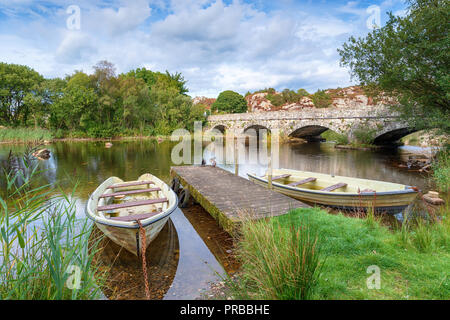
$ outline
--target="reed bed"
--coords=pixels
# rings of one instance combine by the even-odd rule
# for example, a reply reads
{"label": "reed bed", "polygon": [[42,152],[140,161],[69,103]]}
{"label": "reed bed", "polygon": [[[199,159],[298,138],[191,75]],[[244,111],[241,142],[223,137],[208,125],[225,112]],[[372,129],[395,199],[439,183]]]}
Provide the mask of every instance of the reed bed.
{"label": "reed bed", "polygon": [[36,168],[32,168],[26,176],[22,171],[4,172],[7,187],[4,196],[0,198],[0,229],[1,233],[0,242],[1,247],[0,258],[0,299],[41,300],[84,299],[98,299],[101,295],[100,288],[103,284],[103,276],[93,258],[98,251],[99,239],[95,241],[88,241],[92,227],[86,219],[77,219],[73,194],[65,195],[62,191],[55,193],[54,186],[46,185],[35,187],[32,182],[39,173]]}
{"label": "reed bed", "polygon": [[48,130],[40,128],[27,128],[21,127],[13,128],[7,127],[9,128],[0,128],[0,143],[22,143],[39,141],[48,140],[52,140],[52,133]]}

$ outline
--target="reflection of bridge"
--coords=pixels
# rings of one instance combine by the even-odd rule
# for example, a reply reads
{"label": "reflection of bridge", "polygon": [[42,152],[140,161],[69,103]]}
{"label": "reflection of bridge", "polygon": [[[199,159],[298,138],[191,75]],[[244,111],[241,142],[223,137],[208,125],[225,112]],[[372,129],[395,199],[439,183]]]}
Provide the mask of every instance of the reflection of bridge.
{"label": "reflection of bridge", "polygon": [[276,129],[280,130],[280,134],[288,136],[309,139],[316,137],[329,129],[338,133],[347,135],[350,141],[355,139],[354,131],[363,130],[367,132],[372,132],[375,144],[385,144],[390,142],[394,142],[416,130],[411,128],[395,114],[391,111],[385,108],[362,108],[358,109],[336,108],[327,108],[325,109],[306,109],[302,111],[289,112],[283,111],[237,114],[213,115],[208,117],[208,130],[216,129],[222,132],[230,131],[237,135],[246,133],[249,129],[253,129],[257,130],[264,129],[271,131]]}

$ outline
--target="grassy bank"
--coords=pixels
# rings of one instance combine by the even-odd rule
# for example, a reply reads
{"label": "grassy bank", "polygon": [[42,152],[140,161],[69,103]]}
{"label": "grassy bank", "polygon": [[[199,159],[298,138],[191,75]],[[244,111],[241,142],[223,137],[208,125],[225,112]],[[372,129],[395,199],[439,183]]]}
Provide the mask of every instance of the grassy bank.
{"label": "grassy bank", "polygon": [[1,247],[0,256],[0,300],[10,299],[31,300],[96,299],[101,296],[100,288],[103,283],[103,277],[93,259],[97,251],[98,241],[90,241],[91,226],[87,219],[77,219],[75,204],[71,196],[66,196],[61,192],[55,195],[54,186],[33,186],[33,177],[39,173],[35,171],[26,176],[20,170],[15,174],[1,175],[6,180],[7,188],[0,199],[0,220],[1,232],[0,243]]}
{"label": "grassy bank", "polygon": [[48,130],[40,128],[27,128],[23,127],[11,128],[0,128],[0,143],[22,143],[40,141],[46,140],[50,140],[53,138],[53,134]]}
{"label": "grassy bank", "polygon": [[[309,293],[305,298],[314,299],[450,299],[450,222],[448,218],[448,208],[442,210],[441,214],[445,214],[441,222],[431,223],[424,221],[406,223],[395,230],[390,230],[372,218],[361,219],[329,214],[317,208],[295,210],[287,215],[273,218],[269,221],[249,222],[252,227],[244,226],[239,249],[239,256],[242,263],[242,272],[238,281],[231,285],[231,293],[234,298],[277,299],[292,298],[292,292],[301,293],[306,284],[298,285],[289,274],[294,275],[287,266],[298,264],[296,255],[287,255],[286,244],[278,239],[292,239],[290,247],[296,242],[305,259],[301,260],[307,268],[297,271],[297,278],[303,276],[309,280]],[[370,266],[379,267],[381,278],[380,289],[368,289],[367,280],[372,274],[367,272]],[[283,236],[256,237],[268,229],[278,230]],[[310,241],[302,242],[292,238],[298,231],[307,233]],[[268,265],[272,267],[262,270],[254,265]],[[314,245],[315,251],[311,253],[311,246],[315,241],[316,236],[318,241]],[[311,268],[315,269],[317,277],[311,275]],[[273,291],[282,291],[274,296]]]}

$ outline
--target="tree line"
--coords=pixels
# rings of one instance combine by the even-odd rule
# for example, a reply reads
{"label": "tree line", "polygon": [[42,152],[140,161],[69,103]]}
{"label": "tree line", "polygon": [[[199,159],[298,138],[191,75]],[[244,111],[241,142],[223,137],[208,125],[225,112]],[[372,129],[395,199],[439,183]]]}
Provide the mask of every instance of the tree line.
{"label": "tree line", "polygon": [[141,68],[117,76],[114,65],[106,61],[100,61],[94,68],[94,73],[90,75],[78,70],[64,78],[47,79],[28,66],[0,63],[0,125],[11,127],[27,127],[46,128],[53,132],[54,137],[109,137],[123,135],[168,135],[177,128],[193,129],[194,121],[205,121],[205,107],[201,105],[193,105],[183,76],[179,73],[174,74],[157,72]]}

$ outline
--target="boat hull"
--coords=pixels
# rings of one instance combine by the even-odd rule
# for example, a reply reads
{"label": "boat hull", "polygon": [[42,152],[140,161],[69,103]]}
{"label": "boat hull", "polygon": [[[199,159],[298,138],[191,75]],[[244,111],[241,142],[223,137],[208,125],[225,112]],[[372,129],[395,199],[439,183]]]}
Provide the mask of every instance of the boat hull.
{"label": "boat hull", "polygon": [[[114,220],[104,216],[99,216],[97,207],[111,204],[113,197],[107,198],[100,198],[101,195],[114,192],[108,187],[125,182],[117,177],[111,177],[102,183],[91,195],[86,205],[86,214],[107,237],[117,244],[135,255],[139,256],[142,250],[141,246],[142,242],[139,224],[135,221],[129,221],[125,222]],[[148,199],[165,197],[169,200],[169,204],[156,204],[139,207],[134,214],[155,212],[159,210],[161,212],[153,217],[141,220],[141,224],[145,231],[145,243],[147,247],[156,238],[167,222],[172,212],[177,208],[178,200],[176,195],[170,187],[155,176],[148,174],[144,174],[136,181],[154,181],[156,186],[162,189]],[[141,187],[125,187],[123,188],[114,188],[115,192],[122,189],[131,190],[139,189]],[[119,209],[125,216],[130,214],[128,209]]]}
{"label": "boat hull", "polygon": [[[391,214],[399,213],[406,209],[416,198],[417,193],[411,189],[400,190],[395,192],[374,192],[360,193],[328,192],[322,192],[319,190],[311,190],[304,188],[291,187],[281,183],[273,182],[272,189],[283,194],[313,205],[321,205],[338,209],[352,211],[365,211],[369,208],[374,208],[376,212],[385,212]],[[264,187],[268,187],[268,180],[251,174],[248,174],[250,180],[259,185]],[[314,173],[309,173],[306,175],[311,175]]]}
{"label": "boat hull", "polygon": [[[141,252],[141,247],[142,240],[140,237],[140,229],[121,228],[121,227],[107,225],[99,223],[95,223],[98,228],[110,239],[117,244],[122,247],[136,255]],[[146,239],[145,240],[146,246],[149,246],[152,241],[157,237],[169,219],[169,215],[167,217],[144,227]]]}

